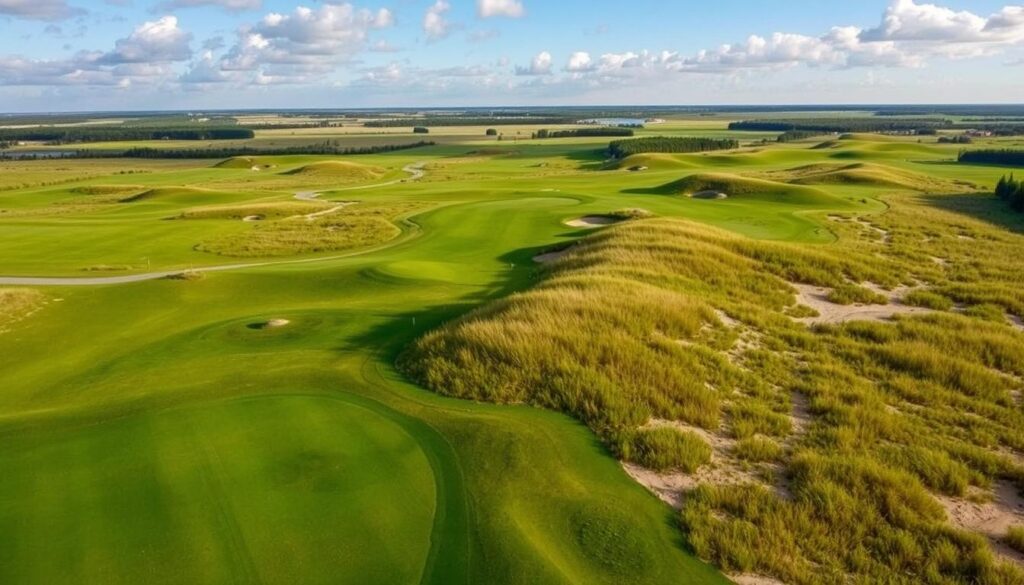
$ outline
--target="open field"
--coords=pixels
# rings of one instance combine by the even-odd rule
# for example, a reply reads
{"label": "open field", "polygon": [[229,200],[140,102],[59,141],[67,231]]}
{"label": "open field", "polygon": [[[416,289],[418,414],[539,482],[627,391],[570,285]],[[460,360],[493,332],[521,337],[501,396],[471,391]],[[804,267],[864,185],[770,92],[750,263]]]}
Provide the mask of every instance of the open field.
{"label": "open field", "polygon": [[[257,156],[223,160],[0,160],[0,532],[17,536],[0,553],[0,581],[16,583],[260,582],[429,583],[728,583],[726,575],[765,575],[791,584],[855,582],[1009,584],[1024,581],[1017,525],[1024,525],[1024,329],[1024,221],[990,193],[1007,168],[955,163],[961,145],[937,143],[937,138],[858,134],[773,143],[776,133],[729,131],[732,116],[679,116],[637,131],[638,136],[695,136],[739,140],[738,149],[699,153],[644,153],[609,162],[604,138],[529,139],[533,125],[502,126],[503,140],[483,136],[486,127],[432,127],[434,146],[361,156]],[[401,128],[346,127],[261,130],[243,146],[267,147],[328,138],[357,146],[388,140]],[[971,148],[1012,146],[1020,140],[985,138]],[[125,148],[125,143],[95,143],[87,148]]]}

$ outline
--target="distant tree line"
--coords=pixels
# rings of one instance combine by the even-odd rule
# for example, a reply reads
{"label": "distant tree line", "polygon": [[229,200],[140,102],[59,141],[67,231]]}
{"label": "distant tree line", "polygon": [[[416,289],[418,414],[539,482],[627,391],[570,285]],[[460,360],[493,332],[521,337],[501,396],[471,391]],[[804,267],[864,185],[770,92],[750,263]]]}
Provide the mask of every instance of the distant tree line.
{"label": "distant tree line", "polygon": [[1011,173],[1008,178],[1005,176],[1001,177],[995,188],[995,193],[998,198],[1009,203],[1012,209],[1019,212],[1024,212],[1024,182],[1017,181]]}
{"label": "distant tree line", "polygon": [[955,136],[941,136],[937,139],[939,143],[952,144],[969,144],[973,142],[972,138],[965,134],[960,134]]}
{"label": "distant tree line", "polygon": [[789,130],[781,134],[776,138],[776,142],[783,143],[802,140],[822,135],[824,132],[811,130]]}
{"label": "distant tree line", "polygon": [[590,128],[551,131],[546,129],[542,129],[534,133],[532,137],[537,139],[579,137],[630,137],[635,135],[633,129],[622,127],[594,127]]}
{"label": "distant tree line", "polygon": [[981,164],[991,164],[1009,166],[1024,166],[1024,150],[1014,150],[1006,149],[1002,150],[994,149],[984,149],[980,150],[966,150],[959,153],[958,162]]}
{"label": "distant tree line", "polygon": [[631,155],[650,152],[663,153],[684,153],[701,152],[737,148],[740,142],[733,139],[719,139],[699,137],[647,137],[638,139],[614,141],[609,144],[608,153],[614,158],[624,158]]}
{"label": "distant tree line", "polygon": [[309,145],[262,149],[249,147],[189,149],[179,149],[133,148],[121,151],[101,150],[79,150],[56,156],[45,154],[34,156],[28,152],[19,152],[17,157],[0,152],[0,160],[9,159],[26,160],[60,158],[132,158],[155,159],[213,159],[243,156],[319,155],[360,155],[384,153],[435,145],[435,142],[423,141],[413,143],[349,147],[342,147],[327,141],[322,143]]}
{"label": "distant tree line", "polygon": [[77,127],[73,128],[37,127],[36,128],[0,129],[0,141],[43,141],[52,144],[61,144],[91,142],[151,140],[167,139],[172,140],[208,140],[249,139],[254,137],[254,131],[248,128],[230,127],[189,127],[167,128],[132,127]]}
{"label": "distant tree line", "polygon": [[951,123],[944,118],[866,118],[829,118],[750,120],[729,123],[729,130],[786,132],[793,131],[815,131],[821,133],[881,132],[902,132],[915,133],[949,127]]}
{"label": "distant tree line", "polygon": [[429,128],[422,126],[418,126],[413,128],[413,133],[418,134],[426,134],[430,133]]}
{"label": "distant tree line", "polygon": [[365,121],[363,127],[378,128],[385,128],[418,126],[427,127],[450,126],[483,126],[506,125],[519,125],[528,124],[549,125],[566,124],[575,122],[575,118],[552,117],[539,117],[522,116],[510,118],[480,117],[432,117],[394,118]]}

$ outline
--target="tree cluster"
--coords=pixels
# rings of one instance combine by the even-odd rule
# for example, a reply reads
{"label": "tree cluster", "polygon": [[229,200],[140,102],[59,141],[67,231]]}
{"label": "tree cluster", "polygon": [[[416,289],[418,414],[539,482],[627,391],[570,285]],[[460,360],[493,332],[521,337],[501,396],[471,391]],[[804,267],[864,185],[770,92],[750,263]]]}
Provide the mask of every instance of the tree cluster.
{"label": "tree cluster", "polygon": [[39,128],[0,129],[0,141],[43,141],[52,144],[61,144],[91,142],[159,140],[209,140],[250,139],[254,137],[253,129],[236,127],[165,127],[161,128],[135,127],[82,127],[72,128],[38,127]]}
{"label": "tree cluster", "polygon": [[611,157],[620,159],[635,154],[652,152],[661,153],[686,153],[710,151],[736,148],[740,145],[736,139],[719,139],[700,137],[647,137],[635,139],[614,141],[610,143],[608,151]]}
{"label": "tree cluster", "polygon": [[390,118],[365,121],[363,126],[373,128],[384,128],[418,126],[428,127],[447,126],[484,126],[507,125],[542,124],[548,125],[567,124],[576,122],[574,118],[552,117],[538,117],[524,116],[508,118],[484,117],[424,117],[402,118]]}
{"label": "tree cluster", "polygon": [[995,188],[995,193],[998,198],[1009,203],[1012,209],[1019,212],[1024,212],[1024,182],[1017,181],[1012,173],[1007,177],[1005,176],[1001,177]]}
{"label": "tree cluster", "polygon": [[966,150],[959,153],[958,161],[963,163],[990,164],[1008,166],[1024,166],[1024,150],[998,149],[983,149],[979,150]]}
{"label": "tree cluster", "polygon": [[972,138],[965,134],[960,134],[955,136],[941,136],[937,139],[939,143],[954,144],[969,144],[973,142]]}
{"label": "tree cluster", "polygon": [[14,158],[21,160],[32,160],[36,158],[133,158],[156,159],[214,159],[241,156],[323,155],[358,155],[383,153],[435,145],[435,142],[423,141],[413,143],[350,147],[337,146],[336,142],[327,141],[317,144],[267,149],[244,147],[231,148],[179,149],[131,148],[123,151],[103,150],[78,150],[56,157],[51,154],[42,154],[35,156],[26,152],[18,153],[17,158],[0,152],[0,160]]}
{"label": "tree cluster", "polygon": [[595,127],[591,128],[552,131],[545,129],[538,130],[531,136],[536,139],[557,138],[584,137],[630,137],[634,135],[634,130],[623,127]]}
{"label": "tree cluster", "polygon": [[830,118],[751,120],[733,122],[728,125],[730,130],[787,132],[792,131],[815,131],[821,133],[880,132],[893,132],[926,133],[931,130],[948,127],[951,122],[941,118],[921,118],[905,119],[888,117],[884,118]]}
{"label": "tree cluster", "polygon": [[820,136],[823,132],[811,130],[789,130],[781,134],[776,138],[776,142],[783,143],[811,138],[816,136]]}

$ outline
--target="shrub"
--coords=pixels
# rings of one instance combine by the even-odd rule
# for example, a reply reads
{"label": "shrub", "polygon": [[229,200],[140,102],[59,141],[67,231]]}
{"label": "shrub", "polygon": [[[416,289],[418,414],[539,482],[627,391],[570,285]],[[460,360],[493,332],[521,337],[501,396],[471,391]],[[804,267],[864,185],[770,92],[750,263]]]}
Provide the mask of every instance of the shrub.
{"label": "shrub", "polygon": [[429,128],[421,126],[417,126],[413,128],[413,133],[416,134],[429,134]]}

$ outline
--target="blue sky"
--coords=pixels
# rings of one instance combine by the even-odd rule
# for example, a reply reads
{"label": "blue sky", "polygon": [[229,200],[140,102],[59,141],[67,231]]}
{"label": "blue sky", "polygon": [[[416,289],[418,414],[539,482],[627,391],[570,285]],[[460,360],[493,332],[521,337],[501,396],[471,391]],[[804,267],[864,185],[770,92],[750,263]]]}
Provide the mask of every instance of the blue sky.
{"label": "blue sky", "polygon": [[394,0],[339,2],[276,0],[0,0],[0,111],[68,111],[116,109],[509,105],[1024,102],[1024,6],[995,1],[840,0],[748,0],[686,1]]}

